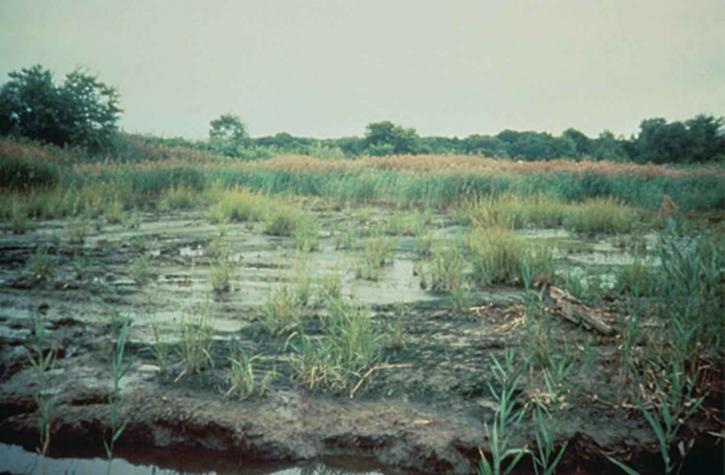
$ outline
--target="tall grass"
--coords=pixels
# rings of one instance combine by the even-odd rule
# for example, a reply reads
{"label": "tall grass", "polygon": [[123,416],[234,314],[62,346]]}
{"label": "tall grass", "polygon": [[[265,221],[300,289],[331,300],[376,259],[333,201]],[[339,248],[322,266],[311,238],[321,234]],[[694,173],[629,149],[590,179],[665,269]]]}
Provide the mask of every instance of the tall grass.
{"label": "tall grass", "polygon": [[474,273],[473,278],[482,285],[486,285],[498,283],[514,285],[524,285],[524,270],[526,265],[531,276],[536,277],[545,274],[554,275],[553,255],[551,250],[515,236],[505,229],[498,227],[483,228],[477,227],[466,238]]}

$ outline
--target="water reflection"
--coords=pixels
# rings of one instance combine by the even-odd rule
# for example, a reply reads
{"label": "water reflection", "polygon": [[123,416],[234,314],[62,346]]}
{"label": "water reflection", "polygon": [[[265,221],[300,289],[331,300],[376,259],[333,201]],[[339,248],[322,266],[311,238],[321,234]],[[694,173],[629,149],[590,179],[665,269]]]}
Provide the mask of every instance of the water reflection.
{"label": "water reflection", "polygon": [[197,451],[167,451],[143,449],[127,449],[119,451],[121,455],[110,462],[97,456],[76,454],[71,457],[41,457],[16,445],[0,444],[0,473],[31,475],[65,474],[72,475],[94,475],[98,474],[117,475],[175,475],[182,474],[227,475],[380,475],[383,473],[373,469],[369,461],[346,458],[341,460],[329,459],[323,464],[293,467],[270,464],[244,464],[213,453]]}

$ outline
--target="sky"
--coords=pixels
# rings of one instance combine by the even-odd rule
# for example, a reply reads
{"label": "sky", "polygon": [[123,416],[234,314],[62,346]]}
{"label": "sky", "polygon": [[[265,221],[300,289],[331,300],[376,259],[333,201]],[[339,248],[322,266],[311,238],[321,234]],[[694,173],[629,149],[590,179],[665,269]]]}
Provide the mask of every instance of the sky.
{"label": "sky", "polygon": [[0,0],[0,82],[6,82],[8,72],[38,63],[52,70],[58,78],[81,66],[119,90],[124,111],[119,125],[127,131],[170,136],[206,138],[209,121],[225,112],[240,116],[254,137],[285,131],[300,136],[330,137],[362,135],[368,122],[387,120],[417,129],[422,135],[465,136],[474,133],[495,133],[504,129],[549,131],[556,134],[571,126],[593,136],[605,129],[624,135],[635,133],[642,118],[652,117],[682,120],[700,113],[725,115],[725,0],[197,0]]}

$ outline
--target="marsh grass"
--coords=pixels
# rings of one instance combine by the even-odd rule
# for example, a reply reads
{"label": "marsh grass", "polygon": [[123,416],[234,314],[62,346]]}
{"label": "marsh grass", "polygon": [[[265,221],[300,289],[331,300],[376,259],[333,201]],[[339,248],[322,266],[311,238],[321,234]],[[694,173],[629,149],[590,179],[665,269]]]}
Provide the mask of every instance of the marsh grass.
{"label": "marsh grass", "polygon": [[314,216],[310,213],[301,213],[295,221],[293,228],[291,232],[295,248],[304,252],[318,251],[320,249],[319,230],[318,224]]}
{"label": "marsh grass", "polygon": [[112,387],[108,395],[108,402],[110,411],[109,430],[108,436],[104,436],[103,441],[107,457],[110,461],[113,457],[113,453],[115,445],[124,431],[128,421],[121,416],[121,408],[124,402],[124,398],[121,388],[121,380],[127,373],[130,368],[130,364],[124,363],[124,359],[125,347],[127,342],[129,323],[125,321],[117,333],[114,343],[111,364]]}
{"label": "marsh grass", "polygon": [[74,244],[83,244],[90,230],[90,219],[88,215],[83,213],[70,218],[67,222],[65,227],[66,233],[69,243]]}
{"label": "marsh grass", "polygon": [[295,376],[303,386],[310,390],[320,389],[338,392],[346,390],[361,376],[364,371],[380,359],[384,339],[369,314],[369,310],[355,303],[340,299],[328,299],[326,307],[326,315],[322,317],[323,334],[314,338],[304,334],[292,335],[297,341],[292,345],[293,353],[290,360]]}
{"label": "marsh grass", "polygon": [[144,254],[140,254],[132,260],[129,269],[130,277],[139,285],[146,285],[151,279],[153,274],[151,268],[151,263],[148,257]]}
{"label": "marsh grass", "polygon": [[49,281],[52,279],[57,267],[57,262],[55,257],[49,254],[47,250],[39,248],[29,257],[28,263],[31,271],[35,279],[41,281]]}
{"label": "marsh grass", "polygon": [[167,375],[171,361],[173,345],[162,333],[158,323],[155,322],[150,325],[153,333],[153,342],[149,347],[150,352],[158,364],[160,375],[163,377]]}
{"label": "marsh grass", "polygon": [[213,290],[217,293],[229,292],[231,289],[231,283],[234,278],[236,265],[230,255],[223,255],[219,257],[211,259],[210,264],[210,268],[209,279]]}
{"label": "marsh grass", "polygon": [[379,235],[374,235],[366,240],[362,246],[362,257],[356,267],[355,272],[356,277],[367,280],[375,281],[379,279],[385,266],[392,264],[394,251],[396,243],[392,238]]}
{"label": "marsh grass", "polygon": [[224,189],[214,188],[211,193],[213,203],[209,212],[209,218],[212,223],[237,222],[242,222],[249,221],[254,222],[263,220],[271,205],[273,200],[262,195],[243,188],[234,188],[223,190]]}
{"label": "marsh grass", "polygon": [[292,285],[287,284],[279,287],[268,294],[263,303],[262,308],[262,322],[267,332],[273,335],[279,335],[291,332],[301,323],[303,304],[300,295]]}
{"label": "marsh grass", "polygon": [[264,233],[273,236],[291,236],[301,218],[298,210],[290,206],[278,206],[270,211],[265,220],[265,224]]}
{"label": "marsh grass", "polygon": [[117,197],[109,202],[104,212],[106,220],[109,224],[119,224],[123,222],[125,213],[125,206],[122,200]]}
{"label": "marsh grass", "polygon": [[213,366],[213,348],[212,329],[208,322],[208,308],[205,306],[197,306],[186,311],[180,321],[180,331],[181,339],[179,347],[179,356],[184,364],[184,370],[183,374],[198,374],[208,368]]}
{"label": "marsh grass", "polygon": [[260,377],[255,367],[255,362],[259,360],[261,356],[257,355],[248,357],[241,349],[236,348],[232,355],[227,358],[231,366],[228,371],[227,380],[229,387],[225,393],[225,397],[232,397],[239,400],[245,400],[252,396],[262,397],[267,392],[269,384],[276,376],[276,372],[270,370]]}
{"label": "marsh grass", "polygon": [[339,227],[336,231],[334,235],[334,245],[336,250],[351,250],[356,249],[356,235],[355,228],[351,224],[347,223]]}
{"label": "marsh grass", "polygon": [[463,310],[469,306],[472,299],[468,275],[465,274],[466,266],[466,258],[463,243],[454,240],[453,242],[443,243],[433,248],[430,258],[420,267],[419,274],[421,281],[421,287],[437,293],[445,293],[450,296],[453,309],[457,311]]}
{"label": "marsh grass", "polygon": [[[184,186],[173,186],[162,190],[156,203],[157,209],[164,211],[190,209],[207,204],[210,198],[210,193],[204,193],[192,187]],[[220,217],[228,211],[232,208],[227,208],[219,211]]]}
{"label": "marsh grass", "polygon": [[521,376],[521,369],[514,354],[511,350],[507,350],[502,361],[492,356],[491,361],[491,368],[498,388],[489,383],[489,389],[498,406],[492,424],[484,423],[484,430],[489,441],[491,460],[489,460],[481,449],[480,453],[481,457],[479,467],[479,475],[498,475],[510,473],[528,451],[526,447],[510,447],[510,439],[513,428],[520,423],[525,414],[525,407],[517,407],[516,396],[519,392]]}
{"label": "marsh grass", "polygon": [[642,218],[642,214],[633,208],[620,202],[613,198],[593,198],[578,205],[574,205],[564,218],[563,226],[577,232],[618,234],[631,232],[646,225]]}
{"label": "marsh grass", "polygon": [[566,440],[560,447],[558,453],[556,450],[556,440],[560,430],[561,422],[556,415],[549,412],[537,405],[534,409],[533,421],[535,429],[536,451],[530,451],[536,475],[554,475],[568,444]]}
{"label": "marsh grass", "polygon": [[15,199],[11,199],[9,218],[11,229],[14,234],[24,234],[28,228],[28,210],[27,206]]}
{"label": "marsh grass", "polygon": [[615,290],[620,293],[639,297],[656,295],[661,284],[661,276],[652,262],[648,262],[642,259],[636,259],[633,263],[622,267],[616,274]]}
{"label": "marsh grass", "polygon": [[524,240],[499,227],[483,228],[477,227],[465,238],[473,267],[474,278],[480,285],[487,285],[499,283],[513,285],[523,285],[524,278],[523,274],[524,262],[528,267],[529,271],[534,278],[545,274],[549,276],[554,276],[554,265],[553,252],[550,248]]}
{"label": "marsh grass", "polygon": [[38,452],[44,457],[49,451],[52,433],[52,424],[56,416],[57,402],[57,396],[51,391],[52,381],[50,373],[56,362],[56,350],[52,347],[46,351],[47,342],[45,320],[41,313],[35,312],[32,319],[33,331],[33,343],[27,351],[28,360],[34,372],[38,382],[38,388],[34,393],[34,400],[37,406],[38,418],[38,429],[40,436]]}

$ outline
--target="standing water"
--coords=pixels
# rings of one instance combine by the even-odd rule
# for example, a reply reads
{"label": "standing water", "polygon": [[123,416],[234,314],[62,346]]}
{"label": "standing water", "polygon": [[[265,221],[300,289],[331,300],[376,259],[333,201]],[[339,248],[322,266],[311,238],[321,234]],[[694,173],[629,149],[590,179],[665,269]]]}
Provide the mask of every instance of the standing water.
{"label": "standing water", "polygon": [[337,459],[333,458],[325,459],[323,463],[300,466],[293,466],[277,464],[246,464],[212,452],[197,450],[176,451],[141,448],[125,448],[117,450],[117,456],[110,461],[98,456],[98,452],[80,451],[57,457],[43,457],[33,452],[28,451],[19,446],[0,443],[0,473],[31,475],[61,474],[78,475],[112,474],[117,475],[195,474],[214,475],[339,475],[383,475],[370,460],[351,458]]}

